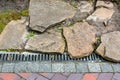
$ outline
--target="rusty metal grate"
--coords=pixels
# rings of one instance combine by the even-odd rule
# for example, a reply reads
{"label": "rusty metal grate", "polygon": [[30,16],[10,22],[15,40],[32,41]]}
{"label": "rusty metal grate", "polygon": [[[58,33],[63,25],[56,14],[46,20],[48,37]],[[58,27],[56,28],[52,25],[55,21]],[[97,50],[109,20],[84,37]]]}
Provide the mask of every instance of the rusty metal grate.
{"label": "rusty metal grate", "polygon": [[0,52],[0,61],[77,61],[90,62],[94,61],[95,62],[101,62],[105,61],[103,58],[95,53],[94,53],[89,56],[82,58],[74,58],[76,59],[70,58],[70,56],[65,53],[63,55],[61,54],[47,54],[43,53],[45,54],[41,53],[31,53],[25,52],[27,53],[22,53],[22,54],[18,52]]}

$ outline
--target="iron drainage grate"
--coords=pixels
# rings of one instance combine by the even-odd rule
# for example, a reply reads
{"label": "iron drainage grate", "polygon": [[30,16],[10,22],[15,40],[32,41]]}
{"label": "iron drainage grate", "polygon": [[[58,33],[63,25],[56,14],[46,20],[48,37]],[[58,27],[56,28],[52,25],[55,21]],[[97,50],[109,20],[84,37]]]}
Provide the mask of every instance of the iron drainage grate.
{"label": "iron drainage grate", "polygon": [[79,61],[83,62],[81,61],[86,62],[101,62],[105,61],[103,58],[95,53],[94,53],[89,56],[82,58],[70,58],[70,56],[65,53],[63,54],[47,54],[43,53],[45,54],[41,53],[32,53],[24,52],[26,53],[12,52],[0,52],[0,61]]}

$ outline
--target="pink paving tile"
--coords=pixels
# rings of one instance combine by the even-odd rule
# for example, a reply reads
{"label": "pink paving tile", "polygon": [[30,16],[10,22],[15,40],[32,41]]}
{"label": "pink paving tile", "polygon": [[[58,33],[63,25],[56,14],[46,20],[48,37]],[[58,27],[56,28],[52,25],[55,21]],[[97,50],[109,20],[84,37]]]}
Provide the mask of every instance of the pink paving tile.
{"label": "pink paving tile", "polygon": [[97,80],[98,74],[99,73],[87,73],[83,76],[83,80]]}
{"label": "pink paving tile", "polygon": [[0,73],[0,80],[20,80],[20,77],[18,75],[11,73]]}

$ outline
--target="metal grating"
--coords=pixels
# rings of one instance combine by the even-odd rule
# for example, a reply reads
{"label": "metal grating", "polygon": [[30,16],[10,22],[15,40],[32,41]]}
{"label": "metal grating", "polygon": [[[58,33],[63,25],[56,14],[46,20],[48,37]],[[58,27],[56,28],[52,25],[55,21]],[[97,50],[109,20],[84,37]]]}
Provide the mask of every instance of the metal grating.
{"label": "metal grating", "polygon": [[25,52],[25,53],[11,52],[0,52],[0,61],[76,61],[91,62],[101,62],[105,61],[103,58],[95,53],[94,53],[89,56],[81,58],[70,58],[70,56],[65,53],[63,54],[47,54],[43,53],[45,54],[41,53],[31,53]]}

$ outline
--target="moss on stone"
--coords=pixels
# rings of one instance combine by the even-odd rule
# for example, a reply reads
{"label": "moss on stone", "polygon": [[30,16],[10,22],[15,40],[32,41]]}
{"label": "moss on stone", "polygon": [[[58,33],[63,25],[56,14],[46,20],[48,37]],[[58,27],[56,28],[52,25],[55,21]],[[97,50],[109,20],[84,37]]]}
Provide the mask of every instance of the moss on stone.
{"label": "moss on stone", "polygon": [[8,11],[4,11],[0,13],[0,34],[2,32],[4,28],[7,24],[9,22],[12,20],[16,20],[21,19],[21,16],[28,16],[29,14],[28,10],[23,10],[19,12],[10,10],[6,10]]}

